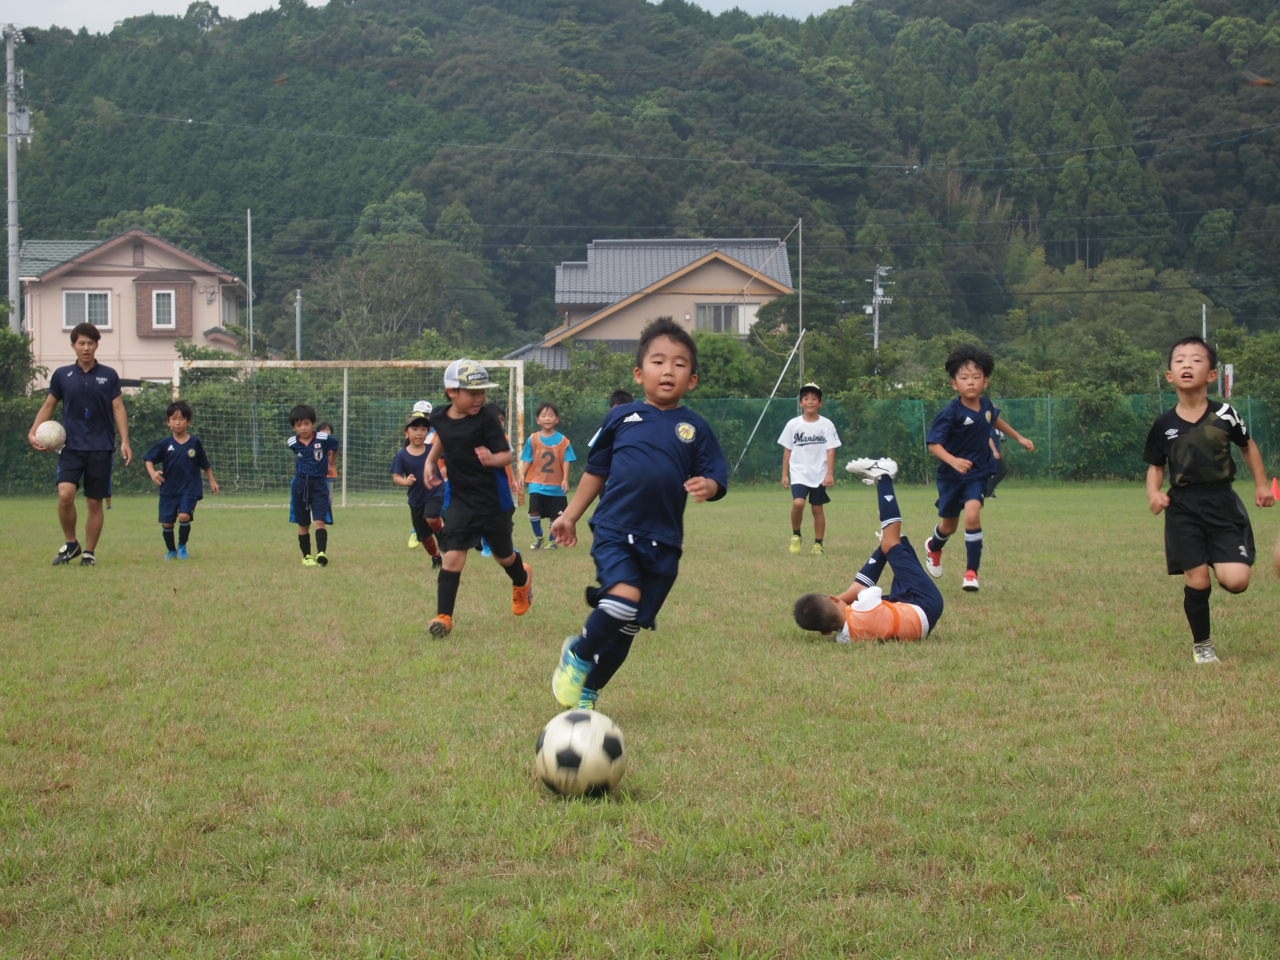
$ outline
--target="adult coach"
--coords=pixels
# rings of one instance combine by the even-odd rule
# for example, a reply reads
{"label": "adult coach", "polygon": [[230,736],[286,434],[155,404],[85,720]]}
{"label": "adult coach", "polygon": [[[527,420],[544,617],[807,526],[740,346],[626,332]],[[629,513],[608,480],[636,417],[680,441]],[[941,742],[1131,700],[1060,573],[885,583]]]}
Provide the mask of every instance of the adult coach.
{"label": "adult coach", "polygon": [[[64,565],[79,557],[82,566],[93,566],[104,519],[103,500],[109,496],[116,432],[120,435],[120,451],[126,466],[131,463],[132,453],[129,441],[127,416],[116,371],[95,361],[101,335],[95,325],[83,322],[69,333],[77,362],[54,370],[47,397],[38,411],[28,435],[29,444],[38,451],[46,450],[35,437],[39,425],[51,418],[59,400],[63,405],[63,422],[67,440],[59,456],[57,471],[58,515],[66,541],[53,559],[53,566]],[[88,514],[83,547],[77,537],[76,492],[82,481]]]}

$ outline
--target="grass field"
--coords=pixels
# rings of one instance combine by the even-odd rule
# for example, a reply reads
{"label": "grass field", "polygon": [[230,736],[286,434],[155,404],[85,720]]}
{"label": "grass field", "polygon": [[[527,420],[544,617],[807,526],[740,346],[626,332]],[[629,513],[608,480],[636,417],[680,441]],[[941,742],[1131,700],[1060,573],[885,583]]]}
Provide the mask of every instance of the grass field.
{"label": "grass field", "polygon": [[[1269,560],[1280,511],[1253,511],[1263,560],[1246,595],[1212,594],[1220,666],[1192,665],[1179,579],[1164,575],[1160,520],[1148,514],[1141,485],[1039,486],[1010,481],[986,510],[982,592],[962,594],[956,541],[942,585],[948,608],[935,635],[923,643],[837,646],[800,633],[789,620],[790,601],[802,591],[844,589],[874,541],[873,491],[844,480],[833,494],[827,557],[788,556],[785,493],[744,487],[717,504],[690,504],[684,570],[654,634],[644,633],[600,706],[625,729],[632,760],[620,795],[601,802],[554,799],[532,777],[533,740],[556,707],[547,682],[563,637],[580,624],[592,565],[586,548],[534,554],[536,608],[519,621],[510,614],[508,580],[476,554],[464,572],[455,635],[445,644],[426,637],[436,590],[424,553],[408,551],[405,507],[340,510],[326,569],[302,569],[287,511],[207,497],[197,514],[189,562],[164,563],[153,498],[117,498],[93,569],[49,567],[59,541],[53,498],[3,501],[0,546],[0,957],[679,958],[1265,958],[1280,950],[1280,717],[1276,716],[1280,595]],[[901,489],[907,532],[921,542],[932,521],[930,489]]]}

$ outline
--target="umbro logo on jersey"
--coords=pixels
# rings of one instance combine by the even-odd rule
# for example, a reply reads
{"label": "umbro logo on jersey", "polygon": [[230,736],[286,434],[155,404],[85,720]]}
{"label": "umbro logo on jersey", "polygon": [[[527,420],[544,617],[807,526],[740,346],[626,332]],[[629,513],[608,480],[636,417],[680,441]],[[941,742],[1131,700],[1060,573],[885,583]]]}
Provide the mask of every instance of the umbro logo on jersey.
{"label": "umbro logo on jersey", "polygon": [[1167,440],[1175,440],[1179,435],[1179,430],[1175,427],[1165,430],[1165,436]]}
{"label": "umbro logo on jersey", "polygon": [[624,418],[622,422],[643,422],[644,419],[639,412],[633,412],[633,413]]}

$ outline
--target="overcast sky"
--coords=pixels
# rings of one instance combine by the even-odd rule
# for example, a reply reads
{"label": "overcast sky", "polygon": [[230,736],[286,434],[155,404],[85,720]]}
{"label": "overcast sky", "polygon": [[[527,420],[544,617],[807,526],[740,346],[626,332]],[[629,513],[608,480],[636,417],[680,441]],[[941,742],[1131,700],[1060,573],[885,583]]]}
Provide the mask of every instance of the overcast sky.
{"label": "overcast sky", "polygon": [[[191,0],[47,0],[38,4],[32,0],[0,0],[0,23],[12,23],[20,27],[47,27],[55,25],[77,30],[82,26],[95,33],[109,33],[114,22],[128,17],[154,13],[165,15],[183,15]],[[784,14],[798,19],[842,5],[852,0],[694,0],[700,6],[716,14],[737,7],[753,15],[770,12]],[[214,0],[214,4],[224,16],[242,18],[252,13],[276,7],[275,0]]]}

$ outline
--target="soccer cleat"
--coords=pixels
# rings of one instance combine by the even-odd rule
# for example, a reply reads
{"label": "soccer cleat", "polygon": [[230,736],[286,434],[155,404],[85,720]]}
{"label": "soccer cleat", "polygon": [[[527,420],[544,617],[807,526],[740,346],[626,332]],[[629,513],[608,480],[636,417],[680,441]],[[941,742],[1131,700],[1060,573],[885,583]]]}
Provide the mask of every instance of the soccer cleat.
{"label": "soccer cleat", "polygon": [[80,562],[81,566],[89,566],[91,567],[96,565],[96,560],[94,554],[91,552],[86,551],[82,553]]}
{"label": "soccer cleat", "polygon": [[864,477],[863,482],[869,485],[875,485],[878,479],[884,475],[891,479],[895,478],[898,471],[898,463],[890,458],[873,459],[869,458],[858,458],[848,462],[845,468],[847,472]]}
{"label": "soccer cleat", "polygon": [[176,550],[169,550],[165,555],[164,560],[173,560],[178,558],[178,554]]}
{"label": "soccer cleat", "polygon": [[790,539],[789,551],[791,555],[799,555],[802,543],[802,538],[798,535],[793,534]]}
{"label": "soccer cleat", "polygon": [[315,555],[315,560],[316,564],[322,567],[326,567],[329,561],[325,552],[320,552]]}
{"label": "soccer cleat", "polygon": [[523,564],[526,575],[526,582],[524,586],[512,586],[512,610],[514,615],[520,616],[528,612],[531,607],[533,600],[532,569],[527,563]]}
{"label": "soccer cleat", "polygon": [[943,574],[942,553],[940,549],[937,550],[933,549],[933,540],[930,536],[926,541],[925,546],[925,550],[926,568],[930,576],[936,579],[941,578]]}
{"label": "soccer cleat", "polygon": [[544,541],[544,537],[538,536],[530,546],[529,550],[539,550],[543,548]]}
{"label": "soccer cleat", "polygon": [[81,555],[83,551],[79,543],[77,542],[69,546],[65,544],[59,548],[52,563],[55,566],[68,564],[74,558]]}
{"label": "soccer cleat", "polygon": [[308,554],[302,557],[302,565],[305,567],[314,567],[318,566],[316,559],[312,555]]}
{"label": "soccer cleat", "polygon": [[979,579],[975,570],[967,570],[962,581],[962,590],[969,592],[977,592],[980,587]]}
{"label": "soccer cleat", "polygon": [[1193,644],[1193,661],[1198,664],[1219,663],[1220,661],[1212,641],[1207,641]]}
{"label": "soccer cleat", "polygon": [[597,710],[599,691],[590,689],[584,687],[578,701],[575,709],[582,710]]}
{"label": "soccer cleat", "polygon": [[453,626],[452,616],[444,614],[438,614],[428,624],[428,633],[435,638],[443,639],[451,633]]}
{"label": "soccer cleat", "polygon": [[184,560],[189,559],[189,553],[186,545],[183,544],[178,546],[176,553],[177,559]]}
{"label": "soccer cleat", "polygon": [[493,555],[492,550],[490,546],[487,542],[483,542],[481,549],[481,557],[492,557]]}
{"label": "soccer cleat", "polygon": [[419,540],[415,531],[410,534],[407,543],[408,549],[416,549],[419,545]]}
{"label": "soccer cleat", "polygon": [[552,678],[552,692],[558,702],[566,708],[575,707],[581,699],[587,675],[591,665],[571,652],[568,648],[577,637],[569,637],[564,647],[560,660]]}
{"label": "soccer cleat", "polygon": [[820,556],[824,555],[824,548],[823,544],[815,542],[811,547],[810,553],[813,555]]}
{"label": "soccer cleat", "polygon": [[438,555],[431,558],[431,564],[432,568],[437,570],[442,568],[442,556]]}

